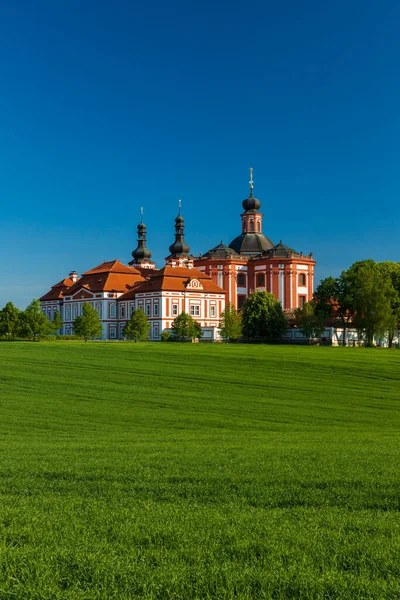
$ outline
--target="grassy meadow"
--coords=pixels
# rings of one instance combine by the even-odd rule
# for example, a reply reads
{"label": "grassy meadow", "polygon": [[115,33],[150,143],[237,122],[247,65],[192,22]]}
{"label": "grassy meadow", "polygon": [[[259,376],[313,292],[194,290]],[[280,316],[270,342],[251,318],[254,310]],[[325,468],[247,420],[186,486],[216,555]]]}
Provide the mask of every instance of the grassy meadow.
{"label": "grassy meadow", "polygon": [[370,349],[227,345],[100,343],[0,343],[0,598],[25,600],[192,599],[400,599],[400,352]]}

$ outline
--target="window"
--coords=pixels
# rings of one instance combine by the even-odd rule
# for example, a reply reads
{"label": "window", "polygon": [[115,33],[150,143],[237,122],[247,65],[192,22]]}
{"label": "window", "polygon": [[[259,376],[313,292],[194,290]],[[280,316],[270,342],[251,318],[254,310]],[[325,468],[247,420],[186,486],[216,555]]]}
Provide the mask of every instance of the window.
{"label": "window", "polygon": [[122,304],[120,306],[120,318],[125,318],[125,306],[126,305]]}
{"label": "window", "polygon": [[221,288],[223,288],[223,272],[218,272],[218,286]]}
{"label": "window", "polygon": [[299,286],[305,286],[306,284],[306,275],[303,273],[299,275]]}
{"label": "window", "polygon": [[173,316],[177,316],[178,314],[178,304],[173,304],[172,307],[172,314]]}
{"label": "window", "polygon": [[200,305],[190,305],[190,315],[193,316],[200,316]]}
{"label": "window", "polygon": [[258,287],[262,287],[265,286],[265,275],[262,273],[261,273],[257,275],[257,285]]}
{"label": "window", "polygon": [[131,316],[132,314],[135,309],[134,304],[131,304],[130,306],[130,310]]}
{"label": "window", "polygon": [[303,308],[306,302],[306,296],[302,296],[304,295],[300,296],[299,297],[299,307],[302,308]]}
{"label": "window", "polygon": [[261,232],[261,224],[259,221],[257,224],[257,232]]}
{"label": "window", "polygon": [[254,222],[252,221],[250,221],[250,232],[254,232]]}
{"label": "window", "polygon": [[151,309],[150,304],[146,304],[145,311],[146,315],[149,316],[150,316],[150,311]]}
{"label": "window", "polygon": [[110,306],[109,310],[110,318],[116,318],[116,307],[115,303],[111,303]]}
{"label": "window", "polygon": [[101,318],[101,303],[96,303],[96,306],[95,307],[99,317]]}
{"label": "window", "polygon": [[69,305],[67,305],[65,309],[65,317],[66,321],[72,320],[71,319],[71,306]]}
{"label": "window", "polygon": [[154,325],[153,332],[153,339],[158,339],[159,335],[159,330],[158,325]]}
{"label": "window", "polygon": [[211,317],[215,317],[216,313],[216,307],[215,305],[211,305],[210,308],[210,315]]}
{"label": "window", "polygon": [[78,305],[76,304],[74,304],[73,309],[73,318],[75,319],[78,315]]}
{"label": "window", "polygon": [[244,295],[238,295],[237,298],[237,306],[239,311],[242,307],[243,309],[244,302],[245,304],[246,296]]}
{"label": "window", "polygon": [[155,303],[153,307],[154,315],[154,316],[158,316],[159,312],[159,307],[158,303]]}
{"label": "window", "polygon": [[246,285],[246,277],[243,273],[239,273],[237,276],[237,286],[240,287],[245,287]]}
{"label": "window", "polygon": [[116,337],[116,329],[115,327],[111,327],[110,330],[110,339],[115,339]]}

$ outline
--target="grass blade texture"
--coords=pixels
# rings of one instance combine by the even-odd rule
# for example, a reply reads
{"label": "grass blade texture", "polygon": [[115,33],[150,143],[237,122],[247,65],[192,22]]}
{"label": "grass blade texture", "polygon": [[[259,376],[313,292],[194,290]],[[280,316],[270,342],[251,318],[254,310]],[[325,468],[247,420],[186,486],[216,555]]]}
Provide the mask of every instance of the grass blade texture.
{"label": "grass blade texture", "polygon": [[2,343],[0,351],[0,599],[224,599],[400,599],[400,522],[399,517],[400,413],[400,352],[369,349],[193,344],[61,343]]}

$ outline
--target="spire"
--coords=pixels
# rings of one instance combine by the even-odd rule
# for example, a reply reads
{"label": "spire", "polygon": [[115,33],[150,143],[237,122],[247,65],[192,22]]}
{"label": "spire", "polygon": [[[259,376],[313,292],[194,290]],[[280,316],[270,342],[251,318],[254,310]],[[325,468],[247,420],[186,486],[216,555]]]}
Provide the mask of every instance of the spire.
{"label": "spire", "polygon": [[133,260],[129,262],[129,265],[143,265],[149,263],[155,264],[150,261],[152,255],[151,251],[147,248],[146,243],[146,226],[143,221],[144,210],[142,206],[140,210],[141,214],[141,220],[137,228],[138,242],[138,246],[132,253]]}
{"label": "spire", "polygon": [[249,172],[250,170],[250,182],[249,180],[250,192],[249,197],[252,197],[253,195],[253,186],[254,188],[253,181],[253,168],[250,167]]}
{"label": "spire", "polygon": [[171,254],[169,258],[187,258],[190,250],[189,246],[185,243],[184,238],[184,220],[180,213],[181,207],[181,200],[179,200],[178,205],[179,213],[175,220],[175,241],[169,248]]}

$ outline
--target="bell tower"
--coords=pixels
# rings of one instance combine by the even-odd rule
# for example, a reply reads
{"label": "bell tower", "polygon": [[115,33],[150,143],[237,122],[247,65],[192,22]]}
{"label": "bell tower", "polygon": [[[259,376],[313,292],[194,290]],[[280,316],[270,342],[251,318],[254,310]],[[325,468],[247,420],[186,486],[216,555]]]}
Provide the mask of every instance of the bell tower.
{"label": "bell tower", "polygon": [[245,212],[241,214],[242,222],[242,234],[251,233],[262,233],[262,214],[258,212],[261,205],[261,202],[253,196],[254,181],[253,180],[253,168],[250,168],[250,178],[249,182],[250,190],[249,197],[245,199],[242,203]]}

